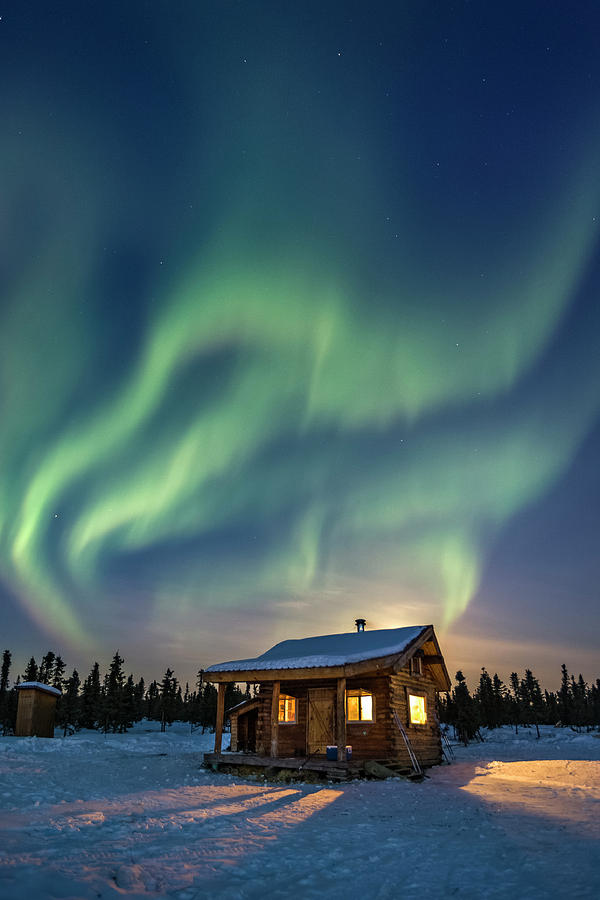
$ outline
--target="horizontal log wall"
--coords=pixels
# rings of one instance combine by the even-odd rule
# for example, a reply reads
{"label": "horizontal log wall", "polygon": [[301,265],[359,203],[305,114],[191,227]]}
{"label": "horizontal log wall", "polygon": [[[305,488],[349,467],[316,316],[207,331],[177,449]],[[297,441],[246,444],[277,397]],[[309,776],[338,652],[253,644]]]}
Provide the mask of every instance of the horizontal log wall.
{"label": "horizontal log wall", "polygon": [[[307,682],[280,682],[280,696],[285,694],[296,698],[296,723],[279,723],[278,730],[278,757],[291,757],[297,755],[304,755],[306,751],[307,709]],[[272,690],[272,683],[261,683],[260,690],[261,706],[259,710],[257,726],[257,753],[268,756],[271,740],[271,728],[270,713]],[[311,687],[329,687],[332,683],[328,681],[309,682]]]}
{"label": "horizontal log wall", "polygon": [[347,743],[353,747],[353,758],[362,759],[377,759],[388,758],[392,752],[392,741],[389,723],[389,676],[374,676],[370,677],[358,677],[347,680],[347,691],[354,689],[363,689],[373,694],[375,707],[375,719],[374,723],[364,722],[346,722]]}
{"label": "horizontal log wall", "polygon": [[[393,711],[395,710],[405,728],[411,744],[420,763],[425,766],[438,765],[442,760],[441,738],[437,718],[437,696],[436,685],[432,676],[425,664],[422,676],[411,675],[408,666],[390,677],[390,715],[393,728],[393,756],[410,766],[410,759],[402,736],[393,719]],[[411,688],[416,694],[425,693],[427,709],[427,725],[414,725],[409,722],[408,701],[408,693]]]}
{"label": "horizontal log wall", "polygon": [[[396,674],[383,676],[358,676],[347,679],[347,690],[362,688],[374,694],[375,718],[374,723],[362,722],[346,722],[346,742],[353,747],[353,757],[357,759],[395,759],[410,766],[410,759],[402,736],[395,723],[393,713],[395,709],[406,730],[410,741],[421,764],[427,766],[439,764],[442,759],[441,740],[436,717],[437,697],[436,683],[426,664],[421,676],[411,675],[407,665]],[[308,691],[313,688],[329,688],[334,699],[337,683],[336,679],[322,679],[311,681],[297,681],[281,682],[280,693],[296,697],[296,724],[278,723],[278,757],[289,757],[306,754]],[[272,683],[261,683],[256,738],[256,750],[259,755],[270,756],[271,736],[271,705]],[[426,694],[428,723],[423,726],[411,725],[408,720],[407,688]],[[234,739],[232,722],[232,748]],[[332,743],[336,742],[333,730]]]}
{"label": "horizontal log wall", "polygon": [[[387,676],[361,677],[347,679],[347,690],[362,688],[374,694],[375,701],[375,722],[346,722],[346,743],[353,747],[353,756],[359,759],[390,757],[394,749],[391,727],[391,715],[389,711],[389,680]],[[322,679],[313,681],[282,682],[280,692],[297,698],[296,724],[279,723],[278,756],[283,757],[306,754],[308,702],[308,691],[315,688],[326,688],[331,690],[335,702],[337,679]],[[259,710],[257,728],[257,753],[268,756],[271,738],[270,707],[272,688],[271,683],[262,683],[260,687],[261,706]],[[330,740],[335,744],[335,728]]]}

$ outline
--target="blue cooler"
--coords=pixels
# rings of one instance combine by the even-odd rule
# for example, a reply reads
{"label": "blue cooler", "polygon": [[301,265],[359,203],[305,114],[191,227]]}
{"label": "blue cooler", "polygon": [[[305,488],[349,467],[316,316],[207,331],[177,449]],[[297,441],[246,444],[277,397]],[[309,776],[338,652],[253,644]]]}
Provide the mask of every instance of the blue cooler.
{"label": "blue cooler", "polygon": [[[327,745],[326,750],[326,756],[327,760],[332,761],[337,761],[337,745]],[[346,760],[350,760],[352,757],[352,746],[347,744],[346,748],[346,754],[345,756]]]}

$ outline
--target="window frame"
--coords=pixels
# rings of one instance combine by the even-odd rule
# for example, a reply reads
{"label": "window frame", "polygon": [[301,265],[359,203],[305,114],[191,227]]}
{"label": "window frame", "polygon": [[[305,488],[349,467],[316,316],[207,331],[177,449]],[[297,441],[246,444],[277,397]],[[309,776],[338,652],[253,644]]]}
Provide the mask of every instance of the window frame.
{"label": "window frame", "polygon": [[[370,725],[375,723],[376,719],[376,701],[374,692],[363,688],[350,688],[346,690],[345,699],[345,705],[346,723],[349,725]],[[348,712],[348,700],[351,696],[359,698],[359,716],[362,714],[362,705],[360,697],[371,697],[371,718],[366,718],[350,719]]]}
{"label": "window frame", "polygon": [[423,662],[422,657],[415,654],[409,661],[410,673],[412,676],[419,677],[423,676]]}
{"label": "window frame", "polygon": [[[278,716],[278,725],[295,725],[298,721],[298,698],[288,694],[280,693],[279,697]],[[286,711],[287,705],[286,701],[290,701],[290,700],[294,702],[293,711],[294,709],[294,717],[289,719],[281,718],[281,704],[284,703],[284,717]]]}
{"label": "window frame", "polygon": [[[407,687],[406,690],[407,718],[408,725],[412,728],[427,728],[430,723],[429,719],[428,700],[428,696],[426,691]],[[425,716],[426,722],[413,722],[411,716],[410,699],[411,695],[417,697],[423,698],[424,702]]]}

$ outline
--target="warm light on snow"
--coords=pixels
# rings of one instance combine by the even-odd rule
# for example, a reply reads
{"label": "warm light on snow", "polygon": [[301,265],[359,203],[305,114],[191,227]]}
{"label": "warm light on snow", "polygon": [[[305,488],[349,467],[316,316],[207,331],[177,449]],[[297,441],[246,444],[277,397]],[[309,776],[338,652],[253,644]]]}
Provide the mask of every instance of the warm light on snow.
{"label": "warm light on snow", "polygon": [[590,829],[600,838],[599,806],[600,802],[600,762],[587,760],[560,760],[533,760],[525,762],[506,762],[492,761],[481,767],[477,767],[473,776],[461,789],[491,804],[501,804],[506,808],[545,819],[552,819],[571,823],[583,832]]}
{"label": "warm light on snow", "polygon": [[193,733],[179,722],[162,735],[159,723],[143,722],[123,736],[81,732],[65,739],[0,738],[0,897],[4,900],[135,898],[174,900],[289,897],[305,900],[345,897],[402,897],[406,900],[430,900],[463,895],[468,882],[470,897],[503,900],[600,896],[600,873],[596,864],[600,839],[600,741],[594,735],[544,727],[538,742],[534,730],[485,732],[486,742],[456,747],[456,762],[430,770],[422,784],[393,780],[330,785],[250,781],[201,769],[202,753],[212,747],[214,735]]}

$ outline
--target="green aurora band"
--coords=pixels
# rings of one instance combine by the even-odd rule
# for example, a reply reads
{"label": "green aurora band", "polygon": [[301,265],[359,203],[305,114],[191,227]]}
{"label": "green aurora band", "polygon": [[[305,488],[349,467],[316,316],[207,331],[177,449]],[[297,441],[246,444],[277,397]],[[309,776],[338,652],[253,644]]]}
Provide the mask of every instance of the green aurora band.
{"label": "green aurora band", "polygon": [[[547,162],[519,209],[505,206],[490,225],[483,201],[457,232],[450,217],[436,216],[436,200],[418,194],[408,158],[395,164],[402,190],[390,205],[394,224],[389,226],[377,154],[365,139],[360,159],[340,168],[342,140],[323,119],[311,144],[316,157],[336,160],[314,169],[290,148],[304,131],[301,115],[288,133],[269,124],[279,98],[254,103],[251,80],[225,146],[244,146],[252,177],[225,155],[200,230],[176,229],[164,257],[177,263],[154,268],[137,337],[123,365],[106,373],[106,356],[99,357],[102,299],[96,273],[112,228],[97,156],[66,123],[55,131],[60,170],[16,148],[5,159],[14,174],[12,204],[17,209],[24,171],[35,174],[52,210],[31,237],[27,264],[15,272],[1,318],[0,347],[3,419],[0,452],[5,473],[0,494],[1,576],[37,623],[82,648],[92,637],[95,605],[143,585],[148,617],[166,623],[176,604],[252,606],[260,598],[313,600],[355,576],[367,584],[394,583],[400,609],[405,595],[416,596],[448,626],[463,612],[476,592],[492,541],[515,514],[543,495],[566,469],[600,411],[600,366],[590,335],[586,354],[552,361],[553,341],[578,292],[597,238],[595,215],[600,198],[594,174],[599,142],[587,140],[585,159],[572,149],[566,178],[563,159]],[[117,198],[126,178],[125,170],[115,175],[109,193]],[[190,138],[189,159],[212,152]],[[532,374],[544,363],[549,373],[541,387]],[[499,256],[495,250],[499,233],[511,235]]]}

